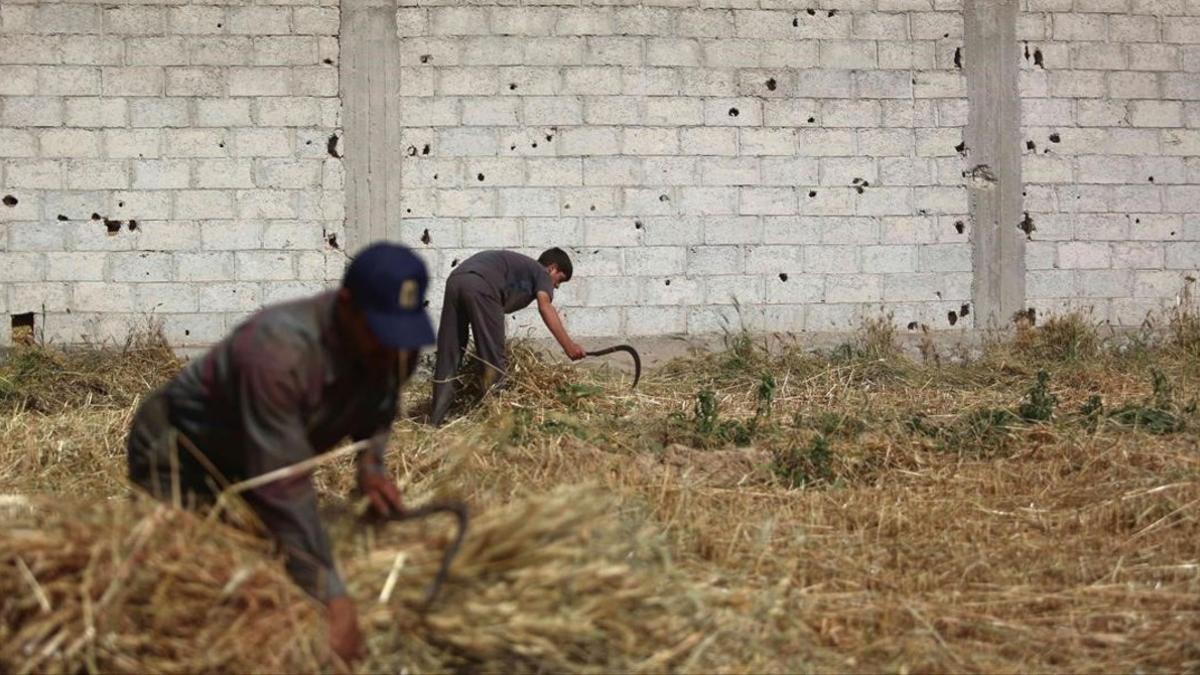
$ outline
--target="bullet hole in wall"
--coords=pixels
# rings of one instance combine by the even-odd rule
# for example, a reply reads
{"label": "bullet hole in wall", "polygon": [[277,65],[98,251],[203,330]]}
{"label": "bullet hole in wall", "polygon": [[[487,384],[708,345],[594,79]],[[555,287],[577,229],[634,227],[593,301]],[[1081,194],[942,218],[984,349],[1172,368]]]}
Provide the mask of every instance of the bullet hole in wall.
{"label": "bullet hole in wall", "polygon": [[417,152],[417,147],[409,145],[406,150],[406,154],[411,157],[412,156],[416,156]]}
{"label": "bullet hole in wall", "polygon": [[421,152],[422,155],[429,155],[430,153],[430,143],[429,145],[428,143],[423,145]]}
{"label": "bullet hole in wall", "polygon": [[1025,212],[1024,217],[1018,227],[1021,231],[1025,233],[1027,240],[1032,240],[1032,234],[1036,229],[1034,221],[1029,212]]}
{"label": "bullet hole in wall", "polygon": [[323,58],[323,63],[327,65],[332,65],[333,63],[332,59],[330,58],[325,58],[324,60]]}
{"label": "bullet hole in wall", "polygon": [[1030,52],[1028,42],[1024,43],[1024,57],[1027,62],[1030,58]]}
{"label": "bullet hole in wall", "polygon": [[918,322],[916,321],[912,321],[907,324],[907,329],[911,331],[916,330],[919,326]]}
{"label": "bullet hole in wall", "polygon": [[793,18],[792,22],[792,26],[794,27],[798,27],[799,23],[799,22],[798,18]]}
{"label": "bullet hole in wall", "polygon": [[424,230],[420,238],[421,242],[426,245],[430,245],[432,240],[430,233],[428,229],[424,229]]}
{"label": "bullet hole in wall", "polygon": [[138,230],[138,222],[132,219],[127,222],[127,229],[132,232]]}
{"label": "bullet hole in wall", "polygon": [[739,110],[735,107],[731,107],[728,112],[729,117],[738,117],[740,113],[739,114]]}
{"label": "bullet hole in wall", "polygon": [[963,221],[959,220],[960,221],[956,221],[954,226],[957,233],[959,234],[963,234],[965,229],[965,225]]}
{"label": "bullet hole in wall", "polygon": [[481,182],[485,180],[485,175],[482,173],[478,173],[477,176],[477,180]]}
{"label": "bullet hole in wall", "polygon": [[811,117],[811,115],[807,120],[808,123],[815,123],[815,117]]}
{"label": "bullet hole in wall", "polygon": [[15,196],[11,195],[5,195],[2,200],[4,205],[10,207],[14,207],[20,202]]}
{"label": "bullet hole in wall", "polygon": [[1035,66],[1044,68],[1044,57],[1042,51],[1039,49],[1035,49],[1033,56],[1034,56],[1034,62]]}
{"label": "bullet hole in wall", "polygon": [[342,156],[337,148],[339,140],[339,137],[335,134],[331,134],[327,141],[327,152],[331,157],[340,159]]}
{"label": "bullet hole in wall", "polygon": [[218,146],[221,148],[225,148],[225,144],[224,141],[222,141],[218,143]]}
{"label": "bullet hole in wall", "polygon": [[1150,176],[1149,175],[1148,180],[1150,183],[1154,183],[1155,181],[1155,180],[1154,176]]}
{"label": "bullet hole in wall", "polygon": [[428,54],[420,55],[419,59],[422,64],[426,64],[430,62],[432,57]]}
{"label": "bullet hole in wall", "polygon": [[961,69],[962,67],[962,51],[961,47],[956,47],[954,54],[954,61],[955,67]]}
{"label": "bullet hole in wall", "polygon": [[831,18],[837,15],[838,14],[838,10],[836,9],[832,9],[828,11],[827,16]]}
{"label": "bullet hole in wall", "polygon": [[781,282],[787,282],[789,277],[787,273],[779,273],[779,275],[778,276]]}
{"label": "bullet hole in wall", "polygon": [[452,268],[456,267],[459,263],[459,259],[455,258],[451,261],[451,263],[450,267]]}
{"label": "bullet hole in wall", "polygon": [[61,222],[65,222],[69,220],[69,218],[62,214],[57,215],[57,220]]}
{"label": "bullet hole in wall", "polygon": [[120,232],[122,222],[118,220],[114,220],[106,218],[103,220],[107,234],[114,235]]}
{"label": "bullet hole in wall", "polygon": [[957,323],[958,319],[958,315],[954,310],[949,311],[947,316],[949,324],[953,326]]}
{"label": "bullet hole in wall", "polygon": [[90,216],[91,220],[101,220],[101,216],[97,213],[93,212]]}
{"label": "bullet hole in wall", "polygon": [[118,208],[124,208],[125,204],[125,202],[123,201],[119,201],[118,204]]}
{"label": "bullet hole in wall", "polygon": [[960,317],[965,317],[969,316],[970,312],[970,307],[969,303],[965,303],[961,305],[959,312]]}
{"label": "bullet hole in wall", "polygon": [[430,303],[431,302],[427,299],[423,301],[422,307],[425,308],[429,307]]}
{"label": "bullet hole in wall", "polygon": [[960,154],[965,154],[967,150],[967,145],[964,141],[954,147],[955,151]]}
{"label": "bullet hole in wall", "polygon": [[589,206],[589,211],[593,211],[592,212],[596,211],[596,207],[594,204]]}
{"label": "bullet hole in wall", "polygon": [[659,197],[659,201],[661,202],[665,202],[669,201],[669,197],[665,194],[661,194]]}
{"label": "bullet hole in wall", "polygon": [[1036,151],[1036,143],[1032,140],[1028,140],[1026,143],[1026,149],[1032,151]]}
{"label": "bullet hole in wall", "polygon": [[666,286],[670,286],[671,282],[671,280],[666,278],[665,283]]}
{"label": "bullet hole in wall", "polygon": [[1056,133],[1052,133],[1049,137],[1050,142],[1057,144],[1061,142],[1061,138],[1060,134]]}
{"label": "bullet hole in wall", "polygon": [[538,143],[536,141],[531,144],[532,149],[533,148],[537,148],[538,147]]}
{"label": "bullet hole in wall", "polygon": [[640,230],[643,228],[643,224],[641,220],[636,220],[635,219],[634,224],[635,229]]}
{"label": "bullet hole in wall", "polygon": [[509,90],[512,91],[517,89],[518,87],[519,86],[515,83],[510,83],[509,86]]}
{"label": "bullet hole in wall", "polygon": [[327,243],[331,248],[336,249],[340,248],[336,233],[332,234],[329,234],[327,238]]}
{"label": "bullet hole in wall", "polygon": [[1012,318],[1013,323],[1027,322],[1031,326],[1035,326],[1037,319],[1037,313],[1035,308],[1031,307],[1022,311],[1020,310],[1015,313]]}
{"label": "bullet hole in wall", "polygon": [[770,91],[775,91],[777,87],[777,83],[774,78],[770,78],[765,82],[766,88]]}
{"label": "bullet hole in wall", "polygon": [[817,196],[817,192],[815,190],[811,190],[807,193],[809,198],[814,198]]}

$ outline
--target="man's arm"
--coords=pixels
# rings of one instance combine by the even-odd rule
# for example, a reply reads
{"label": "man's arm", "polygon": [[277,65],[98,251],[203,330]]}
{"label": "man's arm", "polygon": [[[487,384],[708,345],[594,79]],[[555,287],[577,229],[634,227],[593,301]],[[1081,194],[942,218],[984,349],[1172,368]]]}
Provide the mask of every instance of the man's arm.
{"label": "man's arm", "polygon": [[[302,589],[325,604],[328,611],[330,648],[346,662],[360,656],[362,644],[355,607],[335,566],[329,539],[319,519],[316,493],[308,473],[276,481],[246,492],[245,498],[284,551],[288,573]],[[248,475],[255,476],[302,461],[315,454],[307,439],[300,406],[303,395],[298,354],[284,349],[270,351],[250,349],[241,355],[239,381],[240,423],[245,431]]]}
{"label": "man's arm", "polygon": [[586,351],[572,340],[567,333],[556,310],[553,305],[549,294],[540,290],[537,295],[538,310],[545,324],[551,333],[571,360],[578,360],[586,357]]}
{"label": "man's arm", "polygon": [[[247,477],[257,476],[307,459],[316,454],[308,441],[300,409],[303,391],[297,358],[284,349],[270,355],[259,353],[257,357],[240,359],[239,377],[240,423],[244,431]],[[335,569],[329,542],[317,512],[317,500],[310,476],[306,474],[275,481],[246,493],[247,500],[287,554],[289,571],[299,585],[316,598],[324,601],[346,594]]]}

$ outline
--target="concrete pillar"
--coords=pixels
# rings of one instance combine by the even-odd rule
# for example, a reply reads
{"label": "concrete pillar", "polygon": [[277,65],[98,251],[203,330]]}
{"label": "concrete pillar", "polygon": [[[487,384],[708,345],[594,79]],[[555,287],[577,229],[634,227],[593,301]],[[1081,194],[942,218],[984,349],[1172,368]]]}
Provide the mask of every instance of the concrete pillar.
{"label": "concrete pillar", "polygon": [[400,240],[401,155],[399,93],[400,89],[399,46],[394,2],[374,0],[344,0],[341,4],[340,63],[340,86],[344,115],[344,158],[346,173],[346,231],[348,252],[352,253],[372,242],[384,239]]}
{"label": "concrete pillar", "polygon": [[1005,327],[1014,314],[1025,307],[1025,233],[1022,229],[1021,118],[1018,78],[1020,53],[1015,31],[1020,4],[1015,0],[966,0],[964,6],[965,38],[965,64],[969,109],[968,125],[965,130],[966,182],[968,190],[974,260],[973,300],[977,328]]}

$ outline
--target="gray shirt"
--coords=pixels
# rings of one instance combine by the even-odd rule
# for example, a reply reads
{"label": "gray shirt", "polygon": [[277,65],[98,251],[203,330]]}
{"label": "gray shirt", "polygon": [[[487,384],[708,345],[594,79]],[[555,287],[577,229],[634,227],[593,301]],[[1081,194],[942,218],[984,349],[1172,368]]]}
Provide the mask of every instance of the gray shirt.
{"label": "gray shirt", "polygon": [[[344,438],[371,441],[367,452],[374,454],[382,467],[382,457],[399,399],[399,372],[367,368],[353,359],[334,321],[335,292],[314,297],[265,308],[247,320],[201,358],[192,362],[165,387],[171,423],[200,449],[227,481],[234,482],[284,467],[327,451]],[[336,570],[328,537],[318,517],[316,494],[308,474],[274,482],[243,494],[288,555],[288,568],[299,585],[322,600],[345,595],[345,588]]]}
{"label": "gray shirt", "polygon": [[554,284],[544,266],[535,260],[524,255],[510,251],[498,250],[488,250],[476,254],[468,258],[457,266],[450,276],[471,273],[481,276],[496,288],[505,313],[512,313],[529,305],[536,297],[538,292],[545,292],[553,300]]}

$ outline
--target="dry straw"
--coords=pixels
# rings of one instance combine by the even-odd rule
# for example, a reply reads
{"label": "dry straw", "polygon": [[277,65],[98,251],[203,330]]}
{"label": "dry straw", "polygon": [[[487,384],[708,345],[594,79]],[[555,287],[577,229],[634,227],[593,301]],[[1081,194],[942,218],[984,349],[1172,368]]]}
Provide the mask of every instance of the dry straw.
{"label": "dry straw", "polygon": [[[453,528],[440,520],[367,528],[352,518],[350,459],[337,459],[316,472],[340,562],[364,621],[371,656],[360,668],[372,670],[666,671],[1189,672],[1200,665],[1200,414],[1200,365],[1195,313],[1183,306],[1165,324],[1122,334],[1083,314],[1027,325],[975,352],[924,341],[924,363],[907,359],[891,321],[871,322],[847,344],[815,354],[803,346],[734,335],[726,351],[683,358],[651,371],[632,393],[625,373],[553,363],[521,343],[512,347],[511,383],[437,432],[419,422],[427,403],[423,382],[405,397],[412,415],[397,422],[389,461],[410,503],[451,496],[471,503],[473,527],[439,604],[422,616],[419,602]],[[16,386],[10,364],[0,367],[8,387],[0,423],[0,519],[0,670],[325,670],[319,613],[293,589],[263,545],[224,526],[123,498],[121,435],[137,396],[177,366],[166,359],[83,371],[66,354],[36,354]],[[87,356],[96,363],[134,361],[119,351]],[[103,383],[106,373],[132,384]]]}

